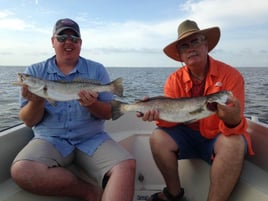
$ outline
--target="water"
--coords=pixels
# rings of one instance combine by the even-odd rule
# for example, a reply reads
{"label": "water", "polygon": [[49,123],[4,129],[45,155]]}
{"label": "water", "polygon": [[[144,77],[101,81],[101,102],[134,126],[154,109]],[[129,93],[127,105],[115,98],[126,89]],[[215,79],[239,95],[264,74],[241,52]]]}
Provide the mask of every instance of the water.
{"label": "water", "polygon": [[[139,99],[143,99],[144,96],[152,97],[153,96],[163,95],[163,86],[168,75],[177,69],[173,68],[107,68],[111,78],[112,79],[123,77],[124,91],[125,98],[123,100],[127,102],[131,102]],[[245,114],[247,117],[256,116],[263,122],[268,123],[268,83],[267,79],[268,75],[268,68],[239,68],[238,70],[243,74],[246,86],[246,103]],[[2,130],[22,122],[18,118],[19,105],[18,102],[18,95],[20,91],[20,87],[11,85],[10,83],[16,80],[16,72],[24,72],[24,67],[0,67],[1,72],[0,77],[0,130]]]}

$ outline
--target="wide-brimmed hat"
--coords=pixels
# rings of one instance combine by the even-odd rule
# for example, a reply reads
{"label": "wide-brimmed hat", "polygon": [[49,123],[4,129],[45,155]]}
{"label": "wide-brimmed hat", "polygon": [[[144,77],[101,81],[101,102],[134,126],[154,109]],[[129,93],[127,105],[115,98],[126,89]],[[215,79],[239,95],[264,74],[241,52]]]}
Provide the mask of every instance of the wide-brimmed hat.
{"label": "wide-brimmed hat", "polygon": [[220,31],[219,27],[213,27],[201,30],[199,28],[196,22],[190,20],[186,20],[180,24],[177,31],[178,33],[178,39],[175,41],[166,46],[163,51],[164,51],[166,55],[175,60],[180,61],[181,61],[180,53],[178,52],[177,47],[178,42],[192,35],[197,33],[201,34],[205,36],[208,44],[208,52],[212,50],[217,44],[220,38]]}
{"label": "wide-brimmed hat", "polygon": [[59,19],[56,23],[53,29],[53,35],[56,35],[65,30],[69,29],[74,31],[77,35],[77,36],[81,37],[79,25],[74,21],[73,20],[68,18],[63,18],[65,19]]}

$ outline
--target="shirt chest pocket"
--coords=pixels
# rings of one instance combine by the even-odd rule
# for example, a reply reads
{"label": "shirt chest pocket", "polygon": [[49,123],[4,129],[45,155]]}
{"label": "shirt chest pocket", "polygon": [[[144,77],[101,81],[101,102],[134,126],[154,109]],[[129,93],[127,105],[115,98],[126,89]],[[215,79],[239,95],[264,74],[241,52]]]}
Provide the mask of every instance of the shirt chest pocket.
{"label": "shirt chest pocket", "polygon": [[89,120],[93,117],[92,116],[88,109],[85,107],[80,106],[80,105],[78,101],[75,102],[77,103],[72,104],[70,108],[69,106],[69,114],[67,115],[71,116],[69,117],[76,121],[82,121]]}
{"label": "shirt chest pocket", "polygon": [[73,122],[71,123],[82,121],[89,120],[92,118],[90,113],[86,107],[81,107],[78,101],[69,101],[67,102],[58,102],[57,101],[56,106],[49,104],[46,105],[46,113],[45,120],[51,120],[51,122],[53,122],[57,124],[60,123],[64,126],[67,122],[67,124]]}

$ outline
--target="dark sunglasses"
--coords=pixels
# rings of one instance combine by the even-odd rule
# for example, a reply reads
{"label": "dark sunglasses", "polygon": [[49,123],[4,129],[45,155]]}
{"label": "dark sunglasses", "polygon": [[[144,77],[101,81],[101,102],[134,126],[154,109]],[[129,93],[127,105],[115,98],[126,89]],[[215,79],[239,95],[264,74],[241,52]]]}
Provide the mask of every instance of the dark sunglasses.
{"label": "dark sunglasses", "polygon": [[63,35],[55,35],[56,38],[58,42],[62,43],[66,41],[68,38],[74,43],[77,43],[80,39],[81,41],[81,38],[77,36],[73,35],[61,34]]}

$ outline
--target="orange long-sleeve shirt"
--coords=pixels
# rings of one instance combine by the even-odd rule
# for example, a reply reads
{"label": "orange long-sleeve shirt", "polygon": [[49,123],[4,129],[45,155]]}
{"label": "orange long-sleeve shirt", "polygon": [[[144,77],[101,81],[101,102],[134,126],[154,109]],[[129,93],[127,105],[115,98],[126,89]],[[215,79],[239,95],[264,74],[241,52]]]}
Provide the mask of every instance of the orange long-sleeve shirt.
{"label": "orange long-sleeve shirt", "polygon": [[[199,120],[199,124],[200,132],[203,136],[210,139],[215,137],[218,133],[222,133],[224,135],[234,135],[232,134],[240,135],[244,135],[248,143],[248,152],[251,156],[254,154],[250,137],[247,131],[247,122],[244,116],[244,105],[245,99],[244,80],[241,74],[234,68],[226,64],[209,57],[209,69],[207,77],[206,77],[204,93],[203,95],[206,95],[224,90],[228,90],[232,92],[235,97],[239,99],[241,108],[241,116],[242,120],[239,125],[234,128],[228,128],[221,119],[220,120],[216,114],[206,118]],[[187,65],[182,67],[170,75],[166,81],[164,88],[164,92],[165,96],[173,98],[187,97],[191,97],[191,93],[192,83]],[[155,123],[159,126],[164,127],[171,127],[177,125],[177,123],[173,123],[160,120]]]}

